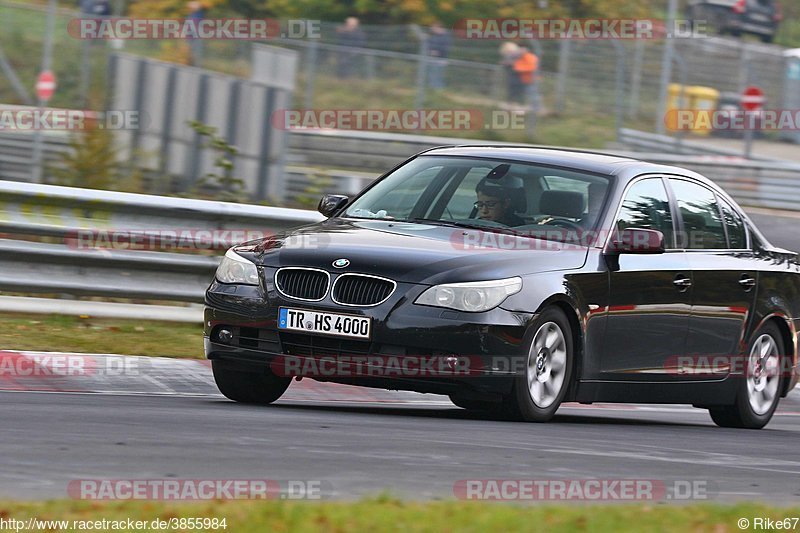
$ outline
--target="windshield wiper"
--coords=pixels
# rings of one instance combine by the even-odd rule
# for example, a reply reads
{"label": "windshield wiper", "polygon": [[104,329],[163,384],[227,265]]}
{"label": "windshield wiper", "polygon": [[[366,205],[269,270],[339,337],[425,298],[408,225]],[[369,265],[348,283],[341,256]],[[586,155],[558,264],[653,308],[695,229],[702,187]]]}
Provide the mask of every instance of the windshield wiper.
{"label": "windshield wiper", "polygon": [[461,228],[482,230],[489,231],[513,231],[513,228],[478,224],[472,224],[465,222],[449,220],[418,218],[411,218],[409,219],[405,219],[397,220],[397,222],[427,224],[448,227],[457,227]]}

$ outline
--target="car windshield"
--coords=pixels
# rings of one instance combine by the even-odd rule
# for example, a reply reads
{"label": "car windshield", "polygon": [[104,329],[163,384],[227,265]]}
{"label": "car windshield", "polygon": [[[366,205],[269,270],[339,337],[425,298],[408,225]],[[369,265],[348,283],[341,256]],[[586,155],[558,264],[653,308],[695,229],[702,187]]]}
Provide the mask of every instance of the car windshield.
{"label": "car windshield", "polygon": [[353,202],[345,212],[345,217],[426,223],[484,229],[567,242],[578,239],[589,230],[594,230],[609,187],[609,179],[603,176],[513,161],[461,157],[421,156],[394,171]]}

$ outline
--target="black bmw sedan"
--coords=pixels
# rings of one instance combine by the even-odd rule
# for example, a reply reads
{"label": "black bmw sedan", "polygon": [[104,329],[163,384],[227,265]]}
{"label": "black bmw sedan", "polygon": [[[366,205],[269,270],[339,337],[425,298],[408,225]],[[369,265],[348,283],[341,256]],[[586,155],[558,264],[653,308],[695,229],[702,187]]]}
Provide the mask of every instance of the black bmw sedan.
{"label": "black bmw sedan", "polygon": [[705,409],[719,426],[761,428],[770,420],[778,403],[798,382],[797,328],[800,317],[800,263],[795,253],[773,247],[727,194],[703,176],[684,169],[602,154],[513,146],[442,147],[418,154],[375,181],[355,198],[327,194],[319,204],[325,221],[229,249],[206,293],[205,350],[221,393],[234,401],[266,404],[277,400],[295,378],[449,395],[456,405],[468,409],[493,411],[525,421],[549,421],[562,402],[682,403]]}

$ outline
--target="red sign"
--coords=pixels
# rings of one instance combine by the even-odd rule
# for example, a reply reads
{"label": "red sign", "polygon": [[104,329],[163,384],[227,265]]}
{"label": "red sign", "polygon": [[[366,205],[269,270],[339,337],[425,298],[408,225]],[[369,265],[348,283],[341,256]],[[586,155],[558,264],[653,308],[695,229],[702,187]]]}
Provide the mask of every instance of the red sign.
{"label": "red sign", "polygon": [[748,111],[755,111],[761,109],[765,101],[764,94],[760,88],[755,86],[748,86],[743,92],[740,101],[743,108]]}
{"label": "red sign", "polygon": [[43,71],[38,77],[36,84],[36,91],[39,99],[45,102],[49,101],[53,95],[57,86],[54,74],[50,71]]}

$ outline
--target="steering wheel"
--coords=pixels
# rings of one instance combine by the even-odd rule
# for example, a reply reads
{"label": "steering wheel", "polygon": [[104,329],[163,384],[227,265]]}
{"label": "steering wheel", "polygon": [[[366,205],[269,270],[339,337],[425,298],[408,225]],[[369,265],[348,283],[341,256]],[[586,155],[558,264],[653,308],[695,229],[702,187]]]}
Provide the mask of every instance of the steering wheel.
{"label": "steering wheel", "polygon": [[579,224],[570,220],[561,218],[555,218],[546,222],[547,225],[553,225],[563,227],[567,229],[571,229],[579,232],[585,229]]}

